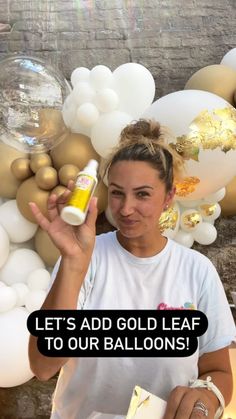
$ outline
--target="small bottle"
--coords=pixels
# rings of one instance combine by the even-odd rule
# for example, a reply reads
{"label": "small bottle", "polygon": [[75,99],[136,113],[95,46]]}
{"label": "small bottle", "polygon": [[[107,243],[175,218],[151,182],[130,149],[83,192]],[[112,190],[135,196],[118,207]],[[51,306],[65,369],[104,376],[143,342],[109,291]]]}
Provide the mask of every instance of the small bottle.
{"label": "small bottle", "polygon": [[93,194],[97,184],[97,177],[98,161],[91,159],[88,163],[86,167],[79,173],[76,180],[75,187],[66,205],[61,212],[61,218],[67,223],[71,225],[78,225],[82,224],[85,220],[90,200]]}

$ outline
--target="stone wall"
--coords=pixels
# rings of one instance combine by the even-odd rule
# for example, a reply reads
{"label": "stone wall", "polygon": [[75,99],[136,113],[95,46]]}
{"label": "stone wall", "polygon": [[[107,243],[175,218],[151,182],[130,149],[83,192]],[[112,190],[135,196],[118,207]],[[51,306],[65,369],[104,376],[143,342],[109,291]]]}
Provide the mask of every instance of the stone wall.
{"label": "stone wall", "polygon": [[149,69],[155,78],[158,97],[173,91],[181,90],[191,75],[199,69],[211,64],[218,64],[227,51],[234,47],[236,43],[235,25],[236,7],[235,0],[145,0],[71,0],[0,0],[0,58],[9,53],[22,53],[30,55],[43,57],[61,70],[68,79],[73,69],[79,66],[84,66],[90,68],[98,64],[105,64],[113,70],[120,64],[131,61],[141,63]]}
{"label": "stone wall", "polygon": [[[62,71],[68,79],[73,69],[79,66],[91,68],[98,64],[105,64],[113,70],[121,64],[131,61],[141,63],[149,69],[155,78],[157,97],[182,89],[190,76],[199,69],[208,65],[219,63],[226,52],[236,46],[235,22],[236,14],[235,0],[141,0],[0,0],[0,59],[11,53],[20,53],[43,58]],[[41,383],[34,379],[21,386],[8,389],[0,389],[0,419],[49,419],[51,395],[55,387],[56,377],[45,383]],[[220,218],[216,223],[218,234],[217,240],[210,246],[193,246],[212,260],[221,276],[227,294],[231,303],[229,291],[236,288],[236,217],[231,218]],[[98,233],[112,228],[101,215],[98,225]]]}

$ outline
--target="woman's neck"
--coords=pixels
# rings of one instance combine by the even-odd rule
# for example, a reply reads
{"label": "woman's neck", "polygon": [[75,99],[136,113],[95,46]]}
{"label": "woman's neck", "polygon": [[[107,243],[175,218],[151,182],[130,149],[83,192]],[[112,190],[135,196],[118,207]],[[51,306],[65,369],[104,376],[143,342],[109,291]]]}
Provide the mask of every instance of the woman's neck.
{"label": "woman's neck", "polygon": [[155,255],[162,251],[165,246],[167,242],[167,238],[157,233],[154,237],[150,237],[127,238],[120,233],[118,230],[116,234],[117,238],[122,247],[123,247],[128,251],[135,256],[140,257],[150,257]]}

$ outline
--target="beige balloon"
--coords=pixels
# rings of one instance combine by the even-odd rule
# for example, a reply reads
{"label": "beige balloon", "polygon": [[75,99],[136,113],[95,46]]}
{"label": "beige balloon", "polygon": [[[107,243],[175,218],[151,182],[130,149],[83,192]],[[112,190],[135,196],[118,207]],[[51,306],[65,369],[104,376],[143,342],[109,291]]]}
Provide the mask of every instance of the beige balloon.
{"label": "beige balloon", "polygon": [[11,165],[11,170],[13,174],[17,179],[22,181],[32,176],[33,174],[32,170],[30,168],[30,159],[26,158],[18,158],[13,161]]}
{"label": "beige balloon", "polygon": [[60,182],[62,185],[67,186],[70,179],[71,180],[75,180],[78,174],[79,170],[78,166],[76,166],[72,164],[64,164],[59,170],[58,174]]}
{"label": "beige balloon", "polygon": [[230,103],[234,105],[234,94],[236,86],[236,71],[229,67],[225,66],[221,64],[215,64],[202,68],[192,75],[185,85],[185,89],[191,89],[202,90],[210,92],[215,94],[223,98]]}
{"label": "beige balloon", "polygon": [[34,237],[35,244],[35,248],[37,252],[44,262],[48,267],[53,267],[58,259],[60,255],[60,253],[56,246],[53,243],[51,239],[47,233],[39,227]]}
{"label": "beige balloon", "polygon": [[38,154],[33,154],[31,157],[30,162],[30,166],[31,170],[35,173],[42,167],[52,166],[52,161],[50,155],[46,153],[42,153]]}
{"label": "beige balloon", "polygon": [[44,190],[50,190],[54,188],[58,183],[58,178],[56,169],[52,167],[47,166],[49,167],[44,166],[46,167],[41,167],[36,173],[35,178],[36,184],[37,182],[38,187]]}
{"label": "beige balloon", "polygon": [[57,185],[54,189],[53,188],[50,194],[56,194],[58,196],[62,195],[67,188],[65,186],[61,185]]}
{"label": "beige balloon", "polygon": [[100,156],[96,152],[92,146],[90,138],[82,134],[70,133],[65,140],[51,150],[50,154],[52,158],[54,167],[59,170],[63,165],[68,164],[72,164],[82,169],[84,168],[89,160],[90,159],[100,160]]}
{"label": "beige balloon", "polygon": [[36,222],[34,217],[29,206],[29,202],[35,202],[46,217],[48,216],[47,207],[47,203],[49,192],[44,190],[40,189],[36,183],[35,177],[31,177],[23,182],[20,186],[17,191],[16,198],[17,204],[20,211],[25,218],[34,223]]}
{"label": "beige balloon", "polygon": [[98,197],[97,208],[98,206],[98,212],[99,214],[104,211],[107,207],[108,201],[108,189],[106,185],[101,181],[100,181],[97,186],[95,190],[94,195],[96,197]]}
{"label": "beige balloon", "polygon": [[236,215],[236,175],[226,187],[226,193],[224,197],[219,203],[221,207],[221,215],[226,216],[232,216]]}
{"label": "beige balloon", "polygon": [[27,158],[28,156],[27,154],[19,151],[3,143],[0,143],[0,197],[11,199],[16,197],[16,193],[19,186],[21,182],[14,176],[11,170],[11,166],[14,160],[18,158]]}

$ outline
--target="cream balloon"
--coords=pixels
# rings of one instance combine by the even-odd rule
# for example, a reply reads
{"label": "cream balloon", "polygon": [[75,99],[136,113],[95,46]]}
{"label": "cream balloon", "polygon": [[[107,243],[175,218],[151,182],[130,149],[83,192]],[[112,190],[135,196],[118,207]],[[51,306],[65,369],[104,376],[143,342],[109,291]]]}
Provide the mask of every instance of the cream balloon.
{"label": "cream balloon", "polygon": [[25,298],[29,291],[29,290],[28,286],[24,283],[20,282],[16,282],[10,287],[16,291],[17,298],[16,305],[17,306],[19,307],[25,305]]}
{"label": "cream balloon", "polygon": [[99,112],[97,108],[94,104],[87,102],[81,105],[80,105],[76,112],[76,116],[78,123],[86,127],[91,127],[95,124],[99,117]]}
{"label": "cream balloon", "polygon": [[27,319],[29,314],[25,308],[21,307],[19,308],[15,308],[0,315],[0,339],[1,343],[0,348],[0,387],[8,388],[20,385],[26,382],[32,378],[33,374],[29,366],[28,349],[29,333],[27,329]]}
{"label": "cream balloon", "polygon": [[180,225],[183,231],[192,232],[197,229],[197,228],[202,222],[202,217],[199,211],[193,208],[192,209],[188,209],[182,212],[180,218]]}
{"label": "cream balloon", "polygon": [[9,237],[5,229],[0,224],[0,268],[4,265],[8,258],[10,249]]}
{"label": "cream balloon", "polygon": [[27,278],[27,282],[28,286],[31,291],[40,290],[46,290],[49,288],[50,280],[50,274],[47,269],[41,268],[39,269],[37,269],[31,272]]}
{"label": "cream balloon", "polygon": [[77,67],[72,71],[71,78],[71,83],[73,87],[79,82],[83,81],[87,81],[88,80],[90,75],[90,71],[88,68],[84,67]]}
{"label": "cream balloon", "polygon": [[117,94],[119,99],[119,104],[118,109],[123,112],[130,114],[134,118],[139,118],[151,104],[154,98],[155,94],[155,82],[153,77],[150,71],[140,64],[134,63],[127,63],[120,66],[113,71],[114,82],[112,86],[114,90]]}
{"label": "cream balloon", "polygon": [[236,70],[236,48],[232,48],[234,49],[229,50],[224,56],[221,61],[220,64],[222,64],[235,70]]}
{"label": "cream balloon", "polygon": [[112,151],[112,148],[118,144],[120,135],[122,130],[125,126],[131,122],[132,118],[131,116],[123,112],[117,111],[112,111],[114,112],[107,113],[100,116],[98,120],[92,128],[91,131],[91,141],[93,146],[96,151],[100,156],[105,157]]}
{"label": "cream balloon", "polygon": [[217,202],[221,201],[224,197],[226,193],[226,188],[224,187],[220,189],[214,193],[206,196],[204,199],[204,201],[211,202]]}
{"label": "cream balloon", "polygon": [[111,71],[107,66],[102,65],[98,65],[94,67],[93,67],[90,73],[90,83],[92,87],[96,90],[100,90],[108,87],[112,84],[113,80],[113,75]]}
{"label": "cream balloon", "polygon": [[220,216],[221,212],[221,208],[219,204],[218,203],[203,201],[197,208],[200,213],[201,214],[204,221],[210,222],[214,221]]}
{"label": "cream balloon", "polygon": [[185,176],[182,182],[176,183],[176,200],[194,200],[201,199],[225,186],[236,173],[236,167],[235,163],[236,151],[235,135],[236,131],[236,110],[232,107],[222,98],[211,93],[197,90],[184,90],[169,94],[159,99],[144,113],[143,117],[157,119],[161,124],[169,127],[175,134],[176,140],[171,140],[172,145],[185,159]]}
{"label": "cream balloon", "polygon": [[0,280],[4,282],[8,285],[12,285],[17,282],[21,282],[26,283],[27,278],[30,273],[34,270],[45,267],[44,263],[40,257],[35,251],[28,249],[21,248],[15,250],[11,252],[8,258],[6,263],[4,265],[0,270]]}
{"label": "cream balloon", "polygon": [[25,298],[25,305],[26,309],[30,312],[35,311],[40,309],[44,302],[47,295],[46,291],[44,290],[30,290],[27,294]]}
{"label": "cream balloon", "polygon": [[192,233],[184,231],[180,229],[179,230],[176,235],[175,234],[174,241],[175,241],[182,245],[186,247],[191,248],[194,242],[194,237],[193,239]]}
{"label": "cream balloon", "polygon": [[98,92],[95,97],[94,102],[99,111],[104,112],[104,113],[113,111],[117,109],[119,103],[119,99],[117,94],[113,89],[107,88]]}
{"label": "cream balloon", "polygon": [[0,288],[0,313],[5,312],[12,309],[16,305],[17,299],[17,294],[15,290],[11,287],[7,286]]}
{"label": "cream balloon", "polygon": [[202,245],[208,245],[212,243],[216,240],[217,236],[217,231],[215,227],[215,226],[210,223],[206,222],[202,222],[193,233],[192,232],[195,241]]}
{"label": "cream balloon", "polygon": [[16,243],[21,243],[26,241],[30,239],[35,235],[38,225],[29,221],[23,216],[19,210],[17,205],[16,200],[9,200],[0,206],[0,224],[3,226],[7,233],[11,242]]}
{"label": "cream balloon", "polygon": [[88,82],[83,81],[76,84],[71,94],[71,100],[73,100],[73,103],[76,108],[84,103],[92,103],[95,97],[96,92],[95,91]]}

